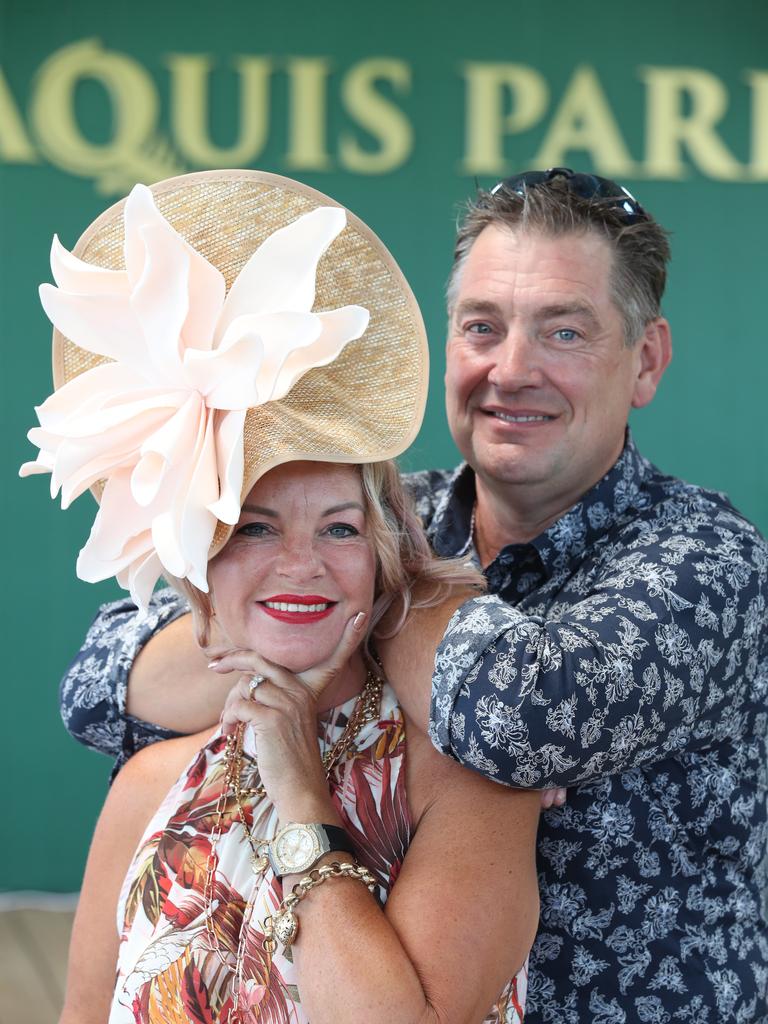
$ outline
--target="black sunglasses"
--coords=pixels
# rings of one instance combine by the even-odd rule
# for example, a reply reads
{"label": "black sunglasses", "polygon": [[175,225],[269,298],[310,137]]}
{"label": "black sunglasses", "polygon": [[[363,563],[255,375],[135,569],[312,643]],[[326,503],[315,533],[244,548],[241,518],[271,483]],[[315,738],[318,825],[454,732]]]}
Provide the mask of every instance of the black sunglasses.
{"label": "black sunglasses", "polygon": [[619,213],[626,224],[631,224],[648,219],[648,214],[627,189],[613,181],[596,175],[575,172],[569,168],[557,167],[542,171],[528,171],[505,179],[497,183],[489,192],[492,196],[502,189],[524,195],[527,190],[550,182],[557,178],[564,179],[568,190],[583,199],[597,199],[616,200]]}

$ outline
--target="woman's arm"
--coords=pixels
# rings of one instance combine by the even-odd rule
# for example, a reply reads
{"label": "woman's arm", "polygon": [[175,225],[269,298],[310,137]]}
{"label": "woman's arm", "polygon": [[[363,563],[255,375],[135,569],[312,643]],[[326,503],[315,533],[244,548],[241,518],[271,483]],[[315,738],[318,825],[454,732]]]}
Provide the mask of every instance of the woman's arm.
{"label": "woman's arm", "polygon": [[[535,868],[535,842],[540,794],[512,791],[469,773],[437,754],[417,728],[408,731],[408,796],[418,826],[384,913],[363,885],[350,879],[331,879],[311,891],[296,910],[301,929],[294,949],[302,998],[313,1024],[392,1024],[461,1024],[482,1020],[505,984],[522,965],[535,933],[538,903]],[[245,673],[228,701],[223,718],[225,730],[242,720],[254,727],[261,778],[282,821],[342,824],[329,794],[317,748],[314,694],[308,685],[252,652],[240,651],[222,658],[220,667]],[[248,677],[257,673],[267,677],[249,697]],[[295,875],[284,878],[284,892],[299,880]],[[326,864],[340,855],[327,854]]]}
{"label": "woman's arm", "polygon": [[425,739],[413,743],[408,739],[408,786],[410,803],[427,803],[383,913],[361,884],[346,880],[332,880],[312,891],[296,910],[301,929],[294,949],[302,1001],[313,1024],[350,1024],[354,1022],[416,1024],[466,1024],[483,1020],[504,986],[523,964],[534,938],[538,918],[535,843],[539,804],[538,794],[509,790],[474,776],[437,754]]}
{"label": "woman's arm", "polygon": [[58,1024],[104,1024],[108,1017],[114,986],[119,943],[116,921],[117,902],[123,881],[138,843],[152,815],[183,767],[207,738],[208,732],[201,735],[165,741],[137,753],[119,773],[107,797],[96,827],[89,854],[71,937],[64,1008]]}
{"label": "woman's arm", "polygon": [[387,678],[390,682],[404,711],[420,730],[426,733],[428,728],[432,677],[436,650],[455,611],[467,601],[477,596],[476,592],[462,590],[455,593],[447,600],[438,605],[411,610],[405,623],[395,636],[378,642],[377,649]]}

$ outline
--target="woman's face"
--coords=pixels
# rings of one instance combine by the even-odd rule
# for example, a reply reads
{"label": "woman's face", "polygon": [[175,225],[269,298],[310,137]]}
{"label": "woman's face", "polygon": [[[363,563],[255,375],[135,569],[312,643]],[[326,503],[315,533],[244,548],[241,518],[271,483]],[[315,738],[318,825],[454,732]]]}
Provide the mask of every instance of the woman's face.
{"label": "woman's face", "polygon": [[235,646],[250,649],[296,673],[325,660],[333,652],[349,619],[358,612],[370,613],[374,597],[376,561],[368,533],[361,483],[355,467],[325,463],[296,462],[277,467],[259,480],[245,500],[237,527],[221,553],[209,564],[208,578],[218,625]]}

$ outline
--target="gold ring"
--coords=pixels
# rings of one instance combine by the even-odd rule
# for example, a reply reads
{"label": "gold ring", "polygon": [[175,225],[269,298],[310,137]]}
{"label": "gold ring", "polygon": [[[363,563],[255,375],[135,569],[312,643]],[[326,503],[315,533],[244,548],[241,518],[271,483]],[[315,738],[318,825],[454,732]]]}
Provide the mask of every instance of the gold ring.
{"label": "gold ring", "polygon": [[249,699],[253,699],[254,694],[259,685],[266,681],[266,677],[262,675],[258,674],[252,677],[249,682]]}

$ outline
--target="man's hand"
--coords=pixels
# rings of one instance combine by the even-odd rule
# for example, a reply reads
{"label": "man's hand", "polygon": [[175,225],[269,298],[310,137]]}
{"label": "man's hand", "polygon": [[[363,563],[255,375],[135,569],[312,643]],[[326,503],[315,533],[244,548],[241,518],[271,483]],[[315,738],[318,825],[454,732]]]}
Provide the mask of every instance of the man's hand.
{"label": "man's hand", "polygon": [[567,789],[563,788],[554,788],[541,791],[541,806],[542,810],[547,810],[553,807],[561,807],[565,804],[567,797]]}

